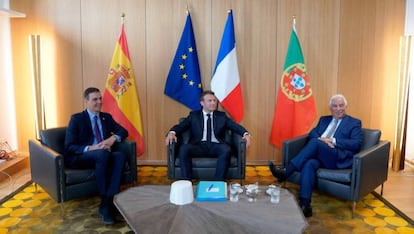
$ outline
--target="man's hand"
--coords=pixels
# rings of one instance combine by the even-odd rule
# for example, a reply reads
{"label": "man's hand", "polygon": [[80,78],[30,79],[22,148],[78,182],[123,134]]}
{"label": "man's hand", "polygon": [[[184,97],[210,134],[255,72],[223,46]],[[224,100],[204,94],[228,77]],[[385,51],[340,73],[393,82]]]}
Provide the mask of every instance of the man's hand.
{"label": "man's hand", "polygon": [[94,145],[88,146],[88,149],[87,150],[89,151],[103,149],[110,151],[111,148],[105,144],[105,141],[103,141],[99,143]]}
{"label": "man's hand", "polygon": [[335,148],[334,144],[333,143],[333,138],[329,138],[321,137],[318,139],[325,143],[331,148]]}
{"label": "man's hand", "polygon": [[246,147],[247,149],[250,145],[252,138],[250,134],[247,134],[243,136],[242,139],[246,141]]}
{"label": "man's hand", "polygon": [[177,138],[175,133],[173,132],[169,132],[165,140],[165,144],[168,145],[172,143],[173,142],[177,142]]}
{"label": "man's hand", "polygon": [[116,138],[113,134],[112,136],[99,143],[95,145],[90,146],[88,147],[88,151],[102,149],[106,150],[111,151],[111,146],[115,143],[116,139]]}
{"label": "man's hand", "polygon": [[116,141],[118,139],[114,136],[116,135],[113,135],[103,141],[105,145],[106,146],[110,148]]}

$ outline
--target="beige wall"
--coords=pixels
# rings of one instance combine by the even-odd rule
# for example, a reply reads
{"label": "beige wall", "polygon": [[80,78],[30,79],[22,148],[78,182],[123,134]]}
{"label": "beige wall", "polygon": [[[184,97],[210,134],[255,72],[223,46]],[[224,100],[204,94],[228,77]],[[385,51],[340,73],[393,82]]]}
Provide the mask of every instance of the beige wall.
{"label": "beige wall", "polygon": [[248,163],[253,164],[265,162],[269,159],[280,160],[280,151],[269,143],[269,136],[280,78],[292,27],[292,15],[297,17],[296,25],[312,86],[319,116],[328,114],[327,100],[333,94],[341,91],[349,100],[349,114],[362,119],[364,127],[383,129],[383,139],[393,140],[395,128],[395,109],[398,69],[399,37],[403,34],[405,0],[270,0],[184,0],[70,0],[12,0],[12,8],[27,14],[26,19],[12,19],[13,57],[16,87],[18,134],[20,148],[27,149],[27,139],[35,137],[34,128],[30,67],[27,38],[29,34],[40,34],[43,42],[42,48],[43,80],[46,86],[45,95],[47,127],[65,126],[71,113],[83,110],[82,91],[89,86],[95,86],[103,90],[107,72],[120,30],[121,12],[126,14],[125,27],[136,81],[144,127],[144,135],[147,149],[145,154],[139,158],[139,163],[166,163],[166,151],[163,142],[166,131],[182,116],[188,115],[188,109],[163,95],[164,84],[185,22],[185,8],[188,3],[192,16],[204,89],[208,89],[229,7],[233,9],[239,68],[245,106],[245,116],[242,123],[254,136],[254,143],[248,151]]}

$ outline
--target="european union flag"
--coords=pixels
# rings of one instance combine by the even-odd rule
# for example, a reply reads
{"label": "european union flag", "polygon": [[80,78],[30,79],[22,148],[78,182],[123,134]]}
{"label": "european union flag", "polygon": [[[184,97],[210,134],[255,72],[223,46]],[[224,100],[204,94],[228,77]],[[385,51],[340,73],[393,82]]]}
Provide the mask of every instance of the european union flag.
{"label": "european union flag", "polygon": [[193,110],[202,109],[199,101],[199,97],[202,91],[202,87],[196,45],[192,25],[190,14],[188,13],[185,26],[172,64],[167,78],[165,87],[164,94],[172,98]]}

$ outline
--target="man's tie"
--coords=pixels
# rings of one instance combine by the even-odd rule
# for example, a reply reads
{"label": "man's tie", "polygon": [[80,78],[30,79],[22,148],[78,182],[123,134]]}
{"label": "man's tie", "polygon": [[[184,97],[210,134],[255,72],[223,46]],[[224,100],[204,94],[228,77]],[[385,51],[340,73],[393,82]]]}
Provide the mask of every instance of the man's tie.
{"label": "man's tie", "polygon": [[95,115],[94,118],[94,132],[98,143],[100,143],[102,140],[101,132],[100,132],[98,124],[98,116]]}
{"label": "man's tie", "polygon": [[334,135],[336,127],[337,127],[339,121],[337,119],[333,119],[334,122],[332,126],[326,136],[326,138],[330,138]]}
{"label": "man's tie", "polygon": [[211,115],[209,114],[207,114],[207,142],[211,142],[212,136],[212,128],[211,119]]}

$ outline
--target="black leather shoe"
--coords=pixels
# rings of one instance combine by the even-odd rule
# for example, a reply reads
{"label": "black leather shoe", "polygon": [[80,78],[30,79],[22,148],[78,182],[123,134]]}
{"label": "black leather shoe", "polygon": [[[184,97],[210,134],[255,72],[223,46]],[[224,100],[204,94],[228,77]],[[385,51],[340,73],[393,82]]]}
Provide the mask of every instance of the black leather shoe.
{"label": "black leather shoe", "polygon": [[270,161],[268,161],[269,168],[273,175],[273,176],[277,178],[278,182],[284,182],[286,179],[286,169],[281,167],[277,167]]}
{"label": "black leather shoe", "polygon": [[110,212],[110,207],[106,205],[101,205],[99,208],[98,212],[103,221],[104,224],[111,225],[115,223],[115,220],[111,211]]}
{"label": "black leather shoe", "polygon": [[303,213],[305,217],[311,217],[313,215],[312,212],[312,207],[310,206],[302,206],[301,208]]}

